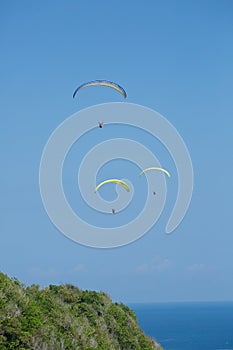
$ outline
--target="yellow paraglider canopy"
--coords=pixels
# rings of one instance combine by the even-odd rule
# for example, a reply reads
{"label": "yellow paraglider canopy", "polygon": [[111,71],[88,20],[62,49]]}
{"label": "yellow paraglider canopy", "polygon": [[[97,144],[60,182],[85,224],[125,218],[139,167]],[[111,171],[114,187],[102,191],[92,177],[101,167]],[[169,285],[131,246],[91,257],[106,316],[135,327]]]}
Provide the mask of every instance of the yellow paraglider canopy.
{"label": "yellow paraglider canopy", "polygon": [[99,189],[101,187],[105,184],[110,183],[114,183],[122,185],[129,193],[130,189],[127,183],[124,181],[117,179],[109,179],[107,180],[106,180],[102,182],[95,188],[94,192],[96,193]]}
{"label": "yellow paraglider canopy", "polygon": [[156,167],[150,167],[145,169],[139,174],[141,175],[148,171],[153,170],[158,170],[164,172],[169,178],[171,177],[170,173],[166,170],[162,168]]}

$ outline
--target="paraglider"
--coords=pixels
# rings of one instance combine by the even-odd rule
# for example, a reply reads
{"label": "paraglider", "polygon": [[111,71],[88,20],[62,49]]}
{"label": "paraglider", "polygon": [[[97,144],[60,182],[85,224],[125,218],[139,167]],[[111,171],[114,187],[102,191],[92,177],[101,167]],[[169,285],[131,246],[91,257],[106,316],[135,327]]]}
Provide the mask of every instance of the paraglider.
{"label": "paraglider", "polygon": [[102,86],[106,86],[114,89],[123,95],[123,96],[125,99],[127,95],[125,90],[119,85],[116,83],[106,80],[94,80],[96,81],[91,81],[83,84],[77,87],[73,94],[73,98],[74,98],[78,91],[86,87],[99,85]]}
{"label": "paraglider", "polygon": [[148,171],[153,170],[158,170],[164,172],[169,178],[171,177],[170,173],[166,170],[162,168],[156,167],[150,167],[145,169],[139,174],[141,175]]}
{"label": "paraglider", "polygon": [[127,183],[124,181],[117,179],[109,179],[107,180],[106,180],[102,182],[95,188],[94,192],[96,193],[99,189],[101,187],[105,184],[110,183],[114,183],[119,184],[125,188],[128,193],[130,190],[130,189]]}
{"label": "paraglider", "polygon": [[103,122],[98,122],[99,128],[102,128],[103,126]]}

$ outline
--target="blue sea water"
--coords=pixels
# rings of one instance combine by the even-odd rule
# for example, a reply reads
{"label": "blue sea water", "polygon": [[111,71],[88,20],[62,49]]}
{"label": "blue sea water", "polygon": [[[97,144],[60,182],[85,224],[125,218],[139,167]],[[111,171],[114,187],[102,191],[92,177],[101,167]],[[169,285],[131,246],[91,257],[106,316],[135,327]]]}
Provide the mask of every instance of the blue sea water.
{"label": "blue sea water", "polygon": [[165,350],[233,350],[233,302],[185,302],[181,303],[156,303],[134,304],[127,304],[136,313],[140,326],[146,334],[154,338],[163,346]]}

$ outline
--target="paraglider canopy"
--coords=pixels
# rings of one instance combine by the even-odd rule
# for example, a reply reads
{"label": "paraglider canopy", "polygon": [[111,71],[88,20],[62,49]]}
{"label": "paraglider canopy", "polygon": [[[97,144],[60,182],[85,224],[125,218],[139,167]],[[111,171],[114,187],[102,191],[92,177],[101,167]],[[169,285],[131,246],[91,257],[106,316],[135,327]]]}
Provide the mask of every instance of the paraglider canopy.
{"label": "paraglider canopy", "polygon": [[102,182],[95,188],[94,192],[96,193],[100,187],[101,187],[105,184],[110,183],[114,183],[119,184],[125,188],[128,193],[130,190],[130,189],[127,183],[124,181],[117,179],[109,179],[107,180],[106,180]]}
{"label": "paraglider canopy", "polygon": [[170,173],[166,170],[162,168],[156,167],[150,167],[145,169],[139,174],[141,175],[148,171],[153,170],[158,170],[163,172],[169,177],[171,177]]}
{"label": "paraglider canopy", "polygon": [[123,95],[123,96],[125,99],[127,95],[125,90],[119,85],[116,83],[106,80],[97,80],[93,81],[87,82],[77,87],[73,94],[73,98],[74,98],[78,91],[86,87],[99,85],[102,86],[106,86],[114,89]]}

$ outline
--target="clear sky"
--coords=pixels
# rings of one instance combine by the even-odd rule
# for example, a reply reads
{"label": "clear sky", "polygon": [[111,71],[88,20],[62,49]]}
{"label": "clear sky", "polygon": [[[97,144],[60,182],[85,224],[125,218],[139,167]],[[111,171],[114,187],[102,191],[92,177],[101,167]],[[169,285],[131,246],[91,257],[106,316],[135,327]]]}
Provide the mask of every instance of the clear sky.
{"label": "clear sky", "polygon": [[[1,49],[0,62],[1,148],[0,203],[1,207],[0,270],[10,276],[14,276],[27,284],[37,283],[43,286],[50,284],[73,283],[82,289],[105,290],[115,301],[130,302],[223,300],[233,300],[233,226],[232,222],[233,172],[232,134],[233,130],[233,2],[229,0],[181,0],[113,1],[105,0],[22,1],[0,2],[0,31]],[[189,211],[180,225],[171,235],[165,235],[165,228],[175,196],[176,180],[169,195],[169,185],[165,209],[157,224],[143,237],[131,244],[119,248],[103,250],[85,247],[68,239],[55,228],[49,219],[42,204],[39,188],[39,165],[44,146],[54,129],[70,115],[86,107],[105,102],[122,102],[122,97],[110,89],[94,87],[81,92],[78,99],[72,100],[72,94],[77,85],[93,79],[107,79],[118,82],[128,91],[127,101],[150,107],[165,116],[176,128],[182,136],[189,150],[193,163],[195,179],[193,196]],[[71,174],[72,156],[81,161],[79,150],[85,151],[89,142],[99,142],[98,135],[93,134],[91,138],[74,147],[65,167],[64,179],[67,196],[75,206],[75,176]],[[155,144],[165,165],[174,173],[175,167],[168,155]],[[141,134],[141,139],[146,145],[151,143],[150,135]],[[119,130],[121,136],[127,136],[127,127]],[[92,220],[91,215],[84,211],[85,220]],[[114,131],[106,128],[110,138]],[[107,166],[104,170],[108,176],[111,172]]]}

